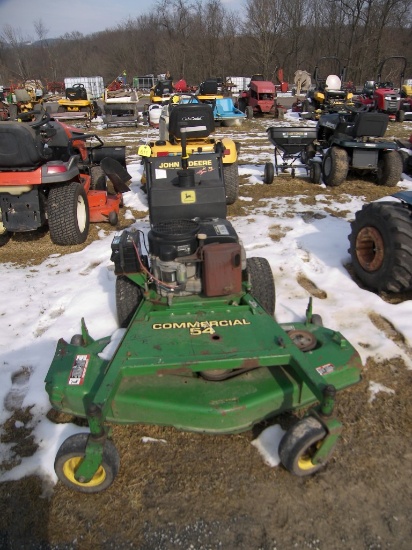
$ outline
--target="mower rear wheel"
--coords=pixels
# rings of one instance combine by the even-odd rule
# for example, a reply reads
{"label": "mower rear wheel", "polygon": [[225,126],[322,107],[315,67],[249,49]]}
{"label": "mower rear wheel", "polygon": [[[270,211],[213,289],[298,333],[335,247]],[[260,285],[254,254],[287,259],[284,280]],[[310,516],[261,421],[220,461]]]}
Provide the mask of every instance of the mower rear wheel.
{"label": "mower rear wheel", "polygon": [[274,179],[274,172],[275,172],[273,163],[271,162],[267,162],[266,164],[265,162],[263,181],[263,183],[268,184],[272,184]]}
{"label": "mower rear wheel", "polygon": [[323,162],[322,170],[323,172],[323,179],[326,185],[331,186],[339,186],[346,180],[349,168],[349,158],[345,149],[332,145],[326,153]]}
{"label": "mower rear wheel", "polygon": [[247,279],[251,286],[251,294],[259,303],[268,314],[272,316],[274,315],[276,298],[275,291],[275,284],[273,274],[269,263],[265,258],[257,257],[247,258],[247,265],[246,269]]}
{"label": "mower rear wheel", "polygon": [[57,453],[54,464],[55,471],[60,481],[69,488],[84,493],[98,493],[108,488],[113,482],[118,473],[120,462],[118,451],[114,445],[110,440],[106,440],[104,444],[102,462],[92,479],[88,482],[82,483],[75,478],[76,471],[85,456],[86,445],[89,437],[89,433],[79,433],[71,436],[64,441]]}
{"label": "mower rear wheel", "polygon": [[376,180],[378,185],[393,187],[401,180],[403,168],[403,161],[401,155],[396,151],[383,152],[379,159]]}
{"label": "mower rear wheel", "polygon": [[308,416],[299,421],[289,429],[283,437],[279,445],[279,456],[284,467],[292,473],[298,476],[303,476],[310,475],[317,471],[325,465],[325,462],[317,464],[312,464],[312,458],[321,445],[322,440],[326,437],[326,431],[322,424],[314,417]]}
{"label": "mower rear wheel", "polygon": [[141,288],[127,277],[119,274],[116,279],[116,305],[118,320],[120,328],[127,328],[131,320],[143,298],[143,292]]}
{"label": "mower rear wheel", "polygon": [[233,204],[238,198],[239,190],[239,185],[238,164],[236,160],[233,164],[223,164],[223,171],[226,193],[226,204],[229,205]]}
{"label": "mower rear wheel", "polygon": [[89,228],[89,209],[87,197],[84,187],[79,182],[70,182],[65,184],[59,185],[51,189],[49,194],[47,212],[51,239],[55,244],[62,245],[74,245],[83,243],[87,239]]}
{"label": "mower rear wheel", "polygon": [[356,213],[355,220],[351,225],[351,232],[349,236],[350,246],[349,251],[351,255],[354,272],[366,287],[377,291],[402,292],[412,289],[412,236],[411,229],[412,219],[411,212],[406,204],[388,201],[369,203]]}
{"label": "mower rear wheel", "polygon": [[254,111],[252,106],[247,106],[246,109],[246,115],[247,119],[252,119],[254,115]]}

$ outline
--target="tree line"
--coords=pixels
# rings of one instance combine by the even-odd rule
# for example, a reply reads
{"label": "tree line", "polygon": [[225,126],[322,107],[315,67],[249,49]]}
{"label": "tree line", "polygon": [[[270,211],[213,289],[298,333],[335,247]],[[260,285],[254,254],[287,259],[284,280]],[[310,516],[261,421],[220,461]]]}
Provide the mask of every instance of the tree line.
{"label": "tree line", "polygon": [[[66,77],[102,76],[107,85],[125,70],[129,84],[135,76],[165,73],[168,69],[176,81],[183,76],[189,84],[198,84],[209,76],[248,76],[261,72],[267,79],[275,80],[275,67],[283,69],[284,79],[293,84],[294,74],[299,68],[312,74],[319,58],[335,55],[347,69],[347,79],[358,85],[375,77],[380,61],[391,56],[405,56],[408,63],[405,78],[412,78],[412,47],[411,34],[412,12],[409,0],[246,0],[234,10],[228,10],[220,0],[161,0],[146,14],[126,20],[112,28],[87,35],[76,32],[67,33],[58,38],[50,38],[50,31],[40,18],[33,22],[34,37],[23,37],[21,31],[6,24],[2,27],[0,35],[0,86],[39,78],[45,86],[48,82],[62,81]],[[399,82],[399,65],[395,63],[390,66],[384,80]]]}

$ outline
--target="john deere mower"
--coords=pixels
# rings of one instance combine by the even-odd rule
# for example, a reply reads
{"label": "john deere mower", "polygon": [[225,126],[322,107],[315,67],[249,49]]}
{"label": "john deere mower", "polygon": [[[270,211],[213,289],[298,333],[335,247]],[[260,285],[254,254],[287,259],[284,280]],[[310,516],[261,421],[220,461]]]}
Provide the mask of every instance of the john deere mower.
{"label": "john deere mower", "polygon": [[[280,445],[280,456],[285,467],[300,477],[314,473],[326,464],[341,433],[342,425],[333,415],[335,393],[359,381],[361,364],[358,354],[341,333],[323,327],[319,315],[313,314],[311,301],[302,321],[280,325],[274,320],[275,292],[272,271],[266,259],[258,257],[246,258],[245,250],[234,228],[226,218],[225,184],[222,173],[222,153],[218,154],[213,179],[198,177],[188,161],[203,158],[203,153],[188,153],[185,137],[191,133],[207,138],[210,108],[206,105],[180,105],[171,111],[170,132],[180,138],[182,167],[172,174],[159,167],[152,171],[151,157],[147,157],[148,195],[151,224],[147,235],[139,228],[126,229],[112,240],[112,256],[116,277],[116,300],[119,325],[128,328],[113,357],[108,360],[103,353],[111,337],[93,340],[83,320],[81,334],[74,335],[70,342],[60,339],[45,382],[52,406],[57,410],[87,419],[91,434],[75,434],[63,442],[56,455],[55,470],[59,479],[70,488],[84,493],[96,493],[110,486],[119,470],[119,455],[110,437],[110,424],[156,424],[202,433],[229,434],[241,432],[280,413],[312,405],[306,416],[287,431]],[[204,184],[208,188],[209,202],[203,192]]]}
{"label": "john deere mower", "polygon": [[[225,193],[227,205],[232,205],[237,199],[239,193],[237,151],[237,144],[230,138],[214,138],[215,126],[213,110],[210,106],[204,103],[199,103],[197,97],[189,94],[184,96],[173,95],[169,103],[163,107],[159,122],[159,140],[148,142],[145,162],[152,168],[144,171],[142,184],[146,186],[146,179],[153,179],[152,171],[160,168],[164,172],[158,172],[157,179],[166,182],[170,182],[178,169],[182,167],[182,137],[185,132],[187,154],[189,155],[189,168],[194,168],[196,179],[209,177],[215,180],[215,176],[218,170],[218,157],[221,157]],[[199,129],[194,126],[185,130],[174,127],[176,118],[173,114],[176,110],[180,111],[182,105],[189,105],[183,110],[199,122]]]}

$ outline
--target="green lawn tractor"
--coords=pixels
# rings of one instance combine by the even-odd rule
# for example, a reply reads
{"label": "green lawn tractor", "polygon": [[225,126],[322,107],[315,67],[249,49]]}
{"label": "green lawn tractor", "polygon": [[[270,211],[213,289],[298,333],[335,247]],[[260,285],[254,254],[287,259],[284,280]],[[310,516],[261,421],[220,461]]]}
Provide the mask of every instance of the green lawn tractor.
{"label": "green lawn tractor", "polygon": [[[61,338],[45,381],[51,404],[59,411],[87,419],[91,433],[74,434],[63,442],[56,455],[55,470],[59,479],[70,488],[85,493],[96,493],[110,486],[119,470],[119,455],[110,437],[112,424],[137,424],[171,426],[181,430],[210,434],[233,434],[248,430],[258,422],[266,421],[282,412],[311,407],[284,435],[279,450],[282,464],[299,477],[314,473],[326,464],[340,436],[342,425],[333,415],[335,393],[360,381],[361,360],[355,349],[340,333],[323,327],[319,315],[313,314],[311,300],[301,321],[280,324],[274,319],[275,295],[273,275],[268,260],[260,257],[246,258],[245,250],[234,228],[226,218],[226,202],[221,155],[217,155],[213,178],[199,179],[189,161],[204,158],[201,152],[187,152],[186,138],[192,131],[199,139],[210,130],[204,122],[211,111],[208,105],[179,105],[171,116],[170,125],[178,128],[181,141],[181,167],[172,173],[166,171],[169,191],[163,186],[162,167],[152,168],[152,156],[144,157],[151,227],[146,236],[142,229],[132,227],[115,236],[112,243],[112,256],[116,277],[116,304],[119,323],[126,331],[113,357],[109,359],[102,353],[111,337],[93,340],[83,320],[81,333],[73,336],[70,343]],[[203,198],[204,184],[211,196],[209,205]],[[158,185],[163,193],[155,193]]]}

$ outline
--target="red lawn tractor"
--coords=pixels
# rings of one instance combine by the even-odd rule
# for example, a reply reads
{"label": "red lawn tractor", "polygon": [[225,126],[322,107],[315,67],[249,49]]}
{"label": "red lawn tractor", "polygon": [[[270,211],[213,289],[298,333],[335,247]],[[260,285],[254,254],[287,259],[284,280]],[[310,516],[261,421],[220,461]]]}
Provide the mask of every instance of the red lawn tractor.
{"label": "red lawn tractor", "polygon": [[[400,92],[404,78],[404,74],[407,62],[405,57],[401,56],[392,56],[383,60],[380,64],[378,70],[377,78],[375,82],[369,80],[369,89],[372,82],[373,84],[373,93],[365,94],[358,98],[356,103],[366,105],[372,110],[388,114],[390,120],[397,120],[402,122],[404,118],[402,115],[404,112],[401,108],[401,97]],[[384,67],[388,67],[392,59],[392,65],[396,64],[396,59],[400,65],[400,75],[399,90],[394,87],[393,81],[381,79]]]}
{"label": "red lawn tractor", "polygon": [[[83,243],[87,239],[90,222],[106,222],[116,226],[123,192],[129,191],[126,181],[131,179],[125,168],[125,147],[105,147],[101,139],[95,134],[85,134],[77,129],[51,119],[49,113],[41,110],[20,114],[22,121],[1,121],[0,127],[0,246],[6,244],[12,233],[33,231],[43,226],[48,226],[51,239],[57,245],[74,245]],[[115,193],[108,193],[106,175],[112,183]]]}

